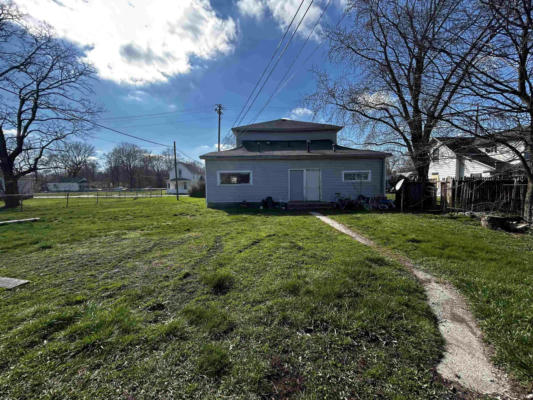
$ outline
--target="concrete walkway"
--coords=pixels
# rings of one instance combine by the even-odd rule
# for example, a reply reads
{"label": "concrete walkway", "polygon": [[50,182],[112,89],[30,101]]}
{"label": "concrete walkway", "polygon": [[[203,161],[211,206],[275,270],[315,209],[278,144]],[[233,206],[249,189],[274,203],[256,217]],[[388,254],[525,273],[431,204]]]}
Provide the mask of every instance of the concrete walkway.
{"label": "concrete walkway", "polygon": [[369,239],[352,230],[340,223],[317,212],[310,213],[325,223],[363,244],[374,248],[385,256],[399,262],[411,271],[424,287],[431,309],[438,319],[439,330],[446,343],[444,356],[437,367],[438,373],[446,380],[457,383],[470,390],[485,395],[495,395],[505,398],[513,398],[510,384],[506,375],[494,367],[490,360],[489,352],[483,342],[482,334],[463,296],[450,284],[437,279],[433,276],[416,268],[410,260],[389,250],[379,246]]}

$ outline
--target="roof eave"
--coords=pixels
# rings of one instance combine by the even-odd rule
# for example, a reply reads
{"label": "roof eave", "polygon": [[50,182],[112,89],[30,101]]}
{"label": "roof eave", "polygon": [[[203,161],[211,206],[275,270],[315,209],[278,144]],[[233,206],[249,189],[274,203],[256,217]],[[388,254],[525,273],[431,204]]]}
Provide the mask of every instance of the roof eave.
{"label": "roof eave", "polygon": [[271,160],[288,159],[376,159],[374,158],[383,159],[393,156],[391,153],[383,153],[358,155],[350,154],[312,154],[306,155],[234,155],[201,155],[199,159],[208,160],[237,159],[242,160],[265,159]]}
{"label": "roof eave", "polygon": [[332,131],[337,132],[344,128],[340,126],[333,126],[328,127],[316,128],[297,128],[293,129],[281,128],[258,128],[254,129],[254,128],[249,129],[245,128],[233,128],[231,129],[234,134],[237,133],[246,132],[250,133],[257,132],[311,132],[317,132]]}

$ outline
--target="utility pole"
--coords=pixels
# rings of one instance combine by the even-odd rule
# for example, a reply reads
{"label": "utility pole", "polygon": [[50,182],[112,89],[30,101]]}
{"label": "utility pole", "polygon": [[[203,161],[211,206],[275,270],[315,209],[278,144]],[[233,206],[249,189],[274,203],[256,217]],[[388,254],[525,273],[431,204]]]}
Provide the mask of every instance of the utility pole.
{"label": "utility pole", "polygon": [[178,175],[177,171],[178,171],[177,165],[176,148],[176,143],[174,140],[173,152],[174,150],[174,163],[175,181],[176,195],[176,199],[179,200],[179,190],[178,179]]}
{"label": "utility pole", "polygon": [[223,109],[223,108],[222,104],[216,104],[215,107],[215,112],[217,112],[218,116],[218,150],[220,153],[221,149],[221,140],[220,136],[221,122],[221,116]]}

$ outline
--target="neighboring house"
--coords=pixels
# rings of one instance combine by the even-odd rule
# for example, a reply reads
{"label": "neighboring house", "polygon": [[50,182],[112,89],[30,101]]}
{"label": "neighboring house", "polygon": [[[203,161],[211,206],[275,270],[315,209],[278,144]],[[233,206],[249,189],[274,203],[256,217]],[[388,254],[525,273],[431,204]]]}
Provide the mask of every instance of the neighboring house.
{"label": "neighboring house", "polygon": [[281,119],[261,123],[233,128],[233,132],[236,137],[236,148],[219,152],[213,152],[199,156],[206,162],[206,198],[209,207],[220,207],[238,204],[242,202],[257,203],[268,197],[272,197],[275,202],[306,201],[334,202],[338,197],[381,196],[385,195],[386,175],[385,159],[392,154],[377,151],[354,149],[337,145],[337,133],[343,128],[339,126],[297,121],[285,119]]}
{"label": "neighboring house", "polygon": [[53,192],[80,192],[85,191],[89,189],[89,185],[87,179],[83,178],[74,178],[64,177],[55,182],[51,182],[46,184],[48,191]]}
{"label": "neighboring house", "polygon": [[[20,195],[32,196],[34,192],[33,188],[34,184],[34,178],[30,176],[24,176],[18,179],[18,191]],[[5,183],[4,178],[2,172],[0,172],[0,196],[5,193]]]}
{"label": "neighboring house", "polygon": [[[199,166],[192,163],[177,162],[178,177],[178,181],[177,179],[179,194],[187,194],[191,186],[195,184],[199,181],[204,180],[205,174],[204,170]],[[167,194],[176,194],[176,186],[175,171],[173,167],[169,172],[169,178],[167,182]]]}
{"label": "neighboring house", "polygon": [[[515,155],[506,147],[500,144],[497,145],[486,140],[476,138],[460,137],[442,137],[431,140],[431,159],[428,178],[435,181],[441,181],[450,178],[460,179],[467,177],[485,177],[520,174],[520,162]],[[516,148],[520,149],[520,144],[518,143]]]}

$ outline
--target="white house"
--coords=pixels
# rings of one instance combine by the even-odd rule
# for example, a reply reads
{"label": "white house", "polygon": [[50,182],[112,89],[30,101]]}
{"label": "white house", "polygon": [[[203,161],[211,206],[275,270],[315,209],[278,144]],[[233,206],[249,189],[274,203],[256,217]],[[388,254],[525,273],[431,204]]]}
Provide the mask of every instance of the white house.
{"label": "white house", "polygon": [[[499,175],[511,175],[520,171],[520,162],[514,153],[513,153],[506,147],[500,144],[495,144],[486,140],[476,138],[458,137],[442,137],[431,140],[431,159],[428,178],[435,181],[442,181],[448,178],[460,179],[467,177],[489,177]],[[520,143],[515,143],[516,147],[520,150],[521,146]],[[525,150],[522,145],[522,152]]]}
{"label": "white house", "polygon": [[75,192],[86,191],[89,187],[87,179],[83,178],[73,178],[65,177],[53,182],[47,183],[47,187],[48,191],[53,192]]}
{"label": "white house", "polygon": [[200,157],[206,161],[206,199],[209,207],[223,207],[239,204],[243,202],[259,204],[262,200],[270,197],[277,202],[334,202],[340,197],[349,197],[356,200],[360,194],[369,197],[385,195],[386,176],[385,159],[391,155],[384,152],[344,147],[337,144],[337,134],[343,128],[340,126],[282,119],[233,128],[237,147],[233,149],[205,154]]}
{"label": "white house", "polygon": [[[205,175],[204,171],[200,166],[190,163],[178,162],[177,165],[178,179],[177,179],[179,194],[187,194],[190,187],[200,181],[205,179]],[[173,167],[169,172],[169,178],[167,182],[167,194],[176,194],[176,186],[175,171]]]}

